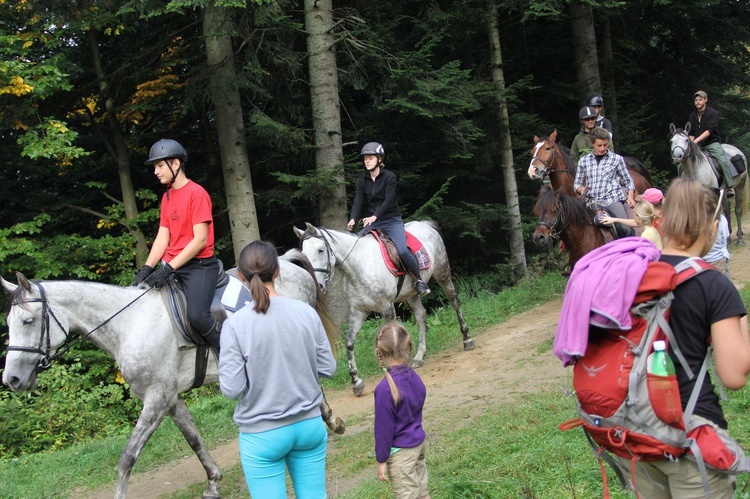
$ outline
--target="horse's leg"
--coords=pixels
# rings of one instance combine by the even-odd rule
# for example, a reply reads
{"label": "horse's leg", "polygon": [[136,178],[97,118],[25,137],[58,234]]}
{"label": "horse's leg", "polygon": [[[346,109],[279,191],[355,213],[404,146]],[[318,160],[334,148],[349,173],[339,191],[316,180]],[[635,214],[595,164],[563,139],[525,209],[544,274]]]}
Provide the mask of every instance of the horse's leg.
{"label": "horse's leg", "polygon": [[469,328],[465,321],[463,316],[459,298],[452,279],[449,265],[446,263],[447,270],[439,271],[436,270],[433,276],[438,283],[454,309],[456,313],[463,339],[464,351],[474,350],[475,346],[475,341],[469,334]]}
{"label": "horse's leg", "polygon": [[364,390],[364,381],[358,375],[358,370],[355,359],[354,346],[357,335],[367,315],[367,314],[359,310],[356,310],[351,306],[349,317],[349,328],[345,342],[347,350],[348,364],[351,381],[352,389],[355,396],[361,396]]}
{"label": "horse's leg", "polygon": [[323,396],[323,401],[320,407],[321,415],[324,421],[330,430],[337,434],[343,434],[345,431],[345,423],[343,419],[339,417],[333,417],[333,412],[328,403],[321,383],[319,382]]}
{"label": "horse's leg", "polygon": [[160,395],[153,397],[145,397],[143,408],[136,425],[132,432],[127,445],[119,457],[118,466],[118,478],[115,493],[115,499],[123,499],[127,497],[127,490],[129,478],[135,463],[143,448],[155,430],[157,429],[167,412],[166,402],[162,396]]}
{"label": "horse's leg", "polygon": [[416,354],[412,361],[412,367],[419,368],[424,364],[424,356],[426,352],[427,313],[418,295],[413,295],[406,300],[414,313],[416,321],[418,325],[419,333],[419,342]]}
{"label": "horse's leg", "polygon": [[202,497],[204,499],[214,499],[220,497],[217,488],[217,483],[222,477],[221,471],[209,453],[205,445],[189,410],[183,400],[178,399],[176,403],[169,409],[168,414],[178,427],[199,459],[207,474],[208,481],[208,485]]}

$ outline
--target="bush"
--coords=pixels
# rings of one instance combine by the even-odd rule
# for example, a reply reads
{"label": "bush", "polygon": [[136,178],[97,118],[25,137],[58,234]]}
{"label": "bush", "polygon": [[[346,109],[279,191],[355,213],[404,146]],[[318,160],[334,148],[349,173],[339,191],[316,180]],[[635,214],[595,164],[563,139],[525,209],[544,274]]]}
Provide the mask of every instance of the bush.
{"label": "bush", "polygon": [[58,450],[85,439],[102,437],[129,431],[140,414],[141,402],[132,396],[111,359],[99,350],[80,350],[67,355],[73,359],[68,363],[59,362],[40,375],[38,388],[28,393],[15,393],[0,390],[0,433],[3,437],[0,447],[0,459],[49,450]]}

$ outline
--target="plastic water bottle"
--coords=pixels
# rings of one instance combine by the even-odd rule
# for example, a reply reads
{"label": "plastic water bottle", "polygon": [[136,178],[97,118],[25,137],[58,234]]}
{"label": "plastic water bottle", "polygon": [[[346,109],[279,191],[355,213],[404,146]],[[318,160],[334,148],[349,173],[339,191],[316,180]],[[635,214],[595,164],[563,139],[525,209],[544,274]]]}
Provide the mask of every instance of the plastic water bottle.
{"label": "plastic water bottle", "polygon": [[676,426],[681,426],[683,414],[678,384],[673,363],[666,351],[666,341],[655,341],[653,344],[654,350],[647,359],[647,382],[650,402],[657,417],[666,423]]}
{"label": "plastic water bottle", "polygon": [[653,343],[654,351],[649,356],[647,363],[647,372],[650,374],[660,376],[669,376],[675,374],[674,364],[666,351],[666,342],[660,340]]}

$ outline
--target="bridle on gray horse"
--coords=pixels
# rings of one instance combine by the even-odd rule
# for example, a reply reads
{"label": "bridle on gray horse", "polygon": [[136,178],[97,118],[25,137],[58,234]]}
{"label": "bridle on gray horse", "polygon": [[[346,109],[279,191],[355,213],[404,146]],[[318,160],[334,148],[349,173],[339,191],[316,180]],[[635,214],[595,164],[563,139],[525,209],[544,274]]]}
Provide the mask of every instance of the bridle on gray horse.
{"label": "bridle on gray horse", "polygon": [[[326,249],[326,268],[313,268],[314,272],[324,274],[324,280],[327,286],[334,275],[335,267],[331,262],[331,254],[334,253],[332,248],[327,238],[321,234],[311,234],[308,229],[307,233],[301,242],[308,238],[319,239],[323,241]],[[339,266],[343,264],[355,248],[362,236],[359,236],[352,247],[347,254],[338,264]],[[317,229],[322,232],[328,232],[327,229],[322,228]]]}
{"label": "bridle on gray horse", "polygon": [[[147,289],[124,307],[116,312],[100,324],[87,333],[71,340],[69,331],[64,328],[52,309],[49,307],[45,291],[41,283],[34,283],[39,291],[40,297],[22,300],[13,302],[11,306],[15,306],[27,303],[41,303],[42,307],[42,320],[38,347],[22,346],[8,345],[5,351],[19,351],[33,353],[37,353],[42,355],[35,369],[37,373],[47,369],[51,366],[52,362],[64,354],[74,345],[78,342],[86,338],[105,325],[141,298],[153,288]],[[50,324],[50,315],[65,334],[65,339],[59,349],[53,354],[51,353]]]}

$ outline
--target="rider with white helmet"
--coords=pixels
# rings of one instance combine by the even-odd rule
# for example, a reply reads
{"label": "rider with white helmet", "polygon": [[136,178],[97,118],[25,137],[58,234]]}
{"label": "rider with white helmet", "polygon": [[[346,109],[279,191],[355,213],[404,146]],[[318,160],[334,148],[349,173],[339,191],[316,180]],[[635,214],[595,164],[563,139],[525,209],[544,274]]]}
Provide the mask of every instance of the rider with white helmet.
{"label": "rider with white helmet", "polygon": [[388,234],[396,247],[404,265],[414,280],[415,290],[420,297],[430,294],[430,289],[421,278],[418,264],[414,256],[407,246],[405,230],[397,200],[397,181],[396,176],[391,170],[386,170],[383,161],[385,151],[381,143],[369,142],[363,146],[360,155],[363,159],[365,171],[357,184],[355,196],[347,229],[352,230],[356,224],[356,220],[361,216],[364,227],[361,235],[373,229],[379,229]]}

